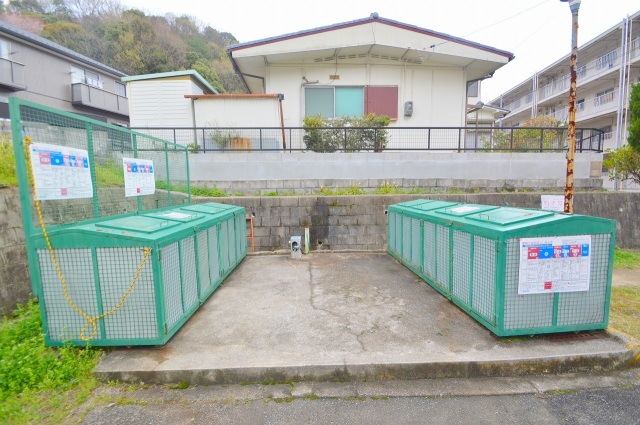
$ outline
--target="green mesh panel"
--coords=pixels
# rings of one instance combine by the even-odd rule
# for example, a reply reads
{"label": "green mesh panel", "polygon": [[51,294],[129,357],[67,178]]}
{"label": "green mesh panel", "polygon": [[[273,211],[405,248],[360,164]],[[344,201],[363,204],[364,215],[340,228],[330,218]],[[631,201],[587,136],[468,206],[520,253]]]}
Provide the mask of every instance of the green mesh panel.
{"label": "green mesh panel", "polygon": [[559,294],[559,304],[557,321],[558,325],[571,325],[589,323],[599,323],[603,321],[605,312],[603,308],[607,294],[608,271],[610,266],[609,262],[609,258],[611,235],[607,234],[597,234],[592,236],[592,246],[591,269],[589,291],[575,292],[567,292]]}
{"label": "green mesh panel", "polygon": [[177,323],[184,313],[181,287],[180,266],[178,243],[177,242],[170,245],[163,247],[161,251],[161,256],[163,279],[164,301],[167,328],[171,329],[175,323]]}
{"label": "green mesh panel", "polygon": [[197,283],[196,268],[195,243],[194,238],[186,238],[180,241],[180,254],[181,258],[180,265],[182,272],[183,306],[185,312],[195,308],[199,303]]}
{"label": "green mesh panel", "polygon": [[[105,333],[107,339],[151,339],[157,338],[158,334],[155,298],[153,280],[152,262],[147,259],[139,276],[121,308],[104,318]],[[96,252],[103,309],[104,313],[116,307],[130,286],[144,257],[144,251],[140,248],[97,248]]]}
{"label": "green mesh panel", "polygon": [[209,269],[210,277],[212,285],[217,285],[221,276],[220,263],[220,256],[218,240],[218,231],[217,227],[212,227],[207,231],[208,239],[208,244],[209,248],[208,252],[209,256]]}
{"label": "green mesh panel", "polygon": [[200,287],[200,297],[208,295],[213,285],[210,272],[208,240],[207,231],[201,231],[196,234],[198,257],[198,275]]}
{"label": "green mesh panel", "polygon": [[449,264],[450,260],[449,243],[449,228],[442,226],[436,225],[436,278],[435,283],[448,291],[449,289]]}
{"label": "green mesh panel", "polygon": [[425,222],[423,226],[424,240],[424,246],[423,271],[432,282],[436,282],[436,254],[437,250],[436,243],[436,225],[433,223]]}
{"label": "green mesh panel", "polygon": [[495,323],[495,314],[496,260],[496,241],[475,235],[473,237],[474,250],[473,257],[473,267],[472,308],[491,323]]}
{"label": "green mesh panel", "polygon": [[[61,281],[57,273],[48,250],[44,249],[37,250],[43,291],[43,297],[49,338],[54,341],[80,340],[80,333],[87,320],[71,306],[65,297]],[[91,249],[55,249],[54,253],[67,285],[67,291],[73,303],[92,318],[100,314],[98,309]],[[102,339],[103,335],[99,327],[95,339]],[[90,336],[92,332],[91,325],[85,332],[85,336]]]}
{"label": "green mesh panel", "polygon": [[464,303],[469,304],[471,269],[471,235],[467,233],[459,231],[453,231],[453,260],[452,293]]}

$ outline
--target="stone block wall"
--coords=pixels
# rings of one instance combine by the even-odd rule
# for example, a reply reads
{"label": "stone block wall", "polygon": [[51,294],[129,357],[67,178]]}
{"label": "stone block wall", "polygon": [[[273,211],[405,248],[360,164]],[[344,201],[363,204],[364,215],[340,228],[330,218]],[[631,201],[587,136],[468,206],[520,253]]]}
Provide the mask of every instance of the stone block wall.
{"label": "stone block wall", "polygon": [[25,241],[18,190],[17,188],[5,188],[0,190],[0,316],[8,315],[15,308],[16,304],[28,301],[31,295],[31,284],[29,275],[28,262],[25,246]]}

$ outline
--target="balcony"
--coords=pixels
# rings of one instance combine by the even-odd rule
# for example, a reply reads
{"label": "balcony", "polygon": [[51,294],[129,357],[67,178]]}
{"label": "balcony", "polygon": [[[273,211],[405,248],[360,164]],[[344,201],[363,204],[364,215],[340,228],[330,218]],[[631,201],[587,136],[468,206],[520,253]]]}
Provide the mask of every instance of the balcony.
{"label": "balcony", "polygon": [[[617,109],[617,103],[619,92],[618,90],[608,92],[599,94],[582,102],[576,103],[576,120],[583,120],[601,114],[610,112]],[[568,105],[551,113],[546,114],[551,116],[563,123],[568,122]]]}
{"label": "balcony", "polygon": [[[589,80],[593,79],[608,72],[616,67],[620,65],[620,49],[616,49],[602,55],[596,59],[581,66],[576,69],[577,79],[578,84],[584,84]],[[537,95],[539,102],[549,99],[559,94],[567,94],[570,86],[570,76],[566,75],[538,89]]]}
{"label": "balcony", "polygon": [[72,89],[72,105],[78,106],[106,111],[128,117],[129,115],[128,98],[104,90],[97,85],[92,85],[84,83],[75,83],[71,85]]}
{"label": "balcony", "polygon": [[25,90],[26,86],[24,78],[24,65],[13,61],[2,58],[0,58],[0,87],[12,91],[18,91]]}

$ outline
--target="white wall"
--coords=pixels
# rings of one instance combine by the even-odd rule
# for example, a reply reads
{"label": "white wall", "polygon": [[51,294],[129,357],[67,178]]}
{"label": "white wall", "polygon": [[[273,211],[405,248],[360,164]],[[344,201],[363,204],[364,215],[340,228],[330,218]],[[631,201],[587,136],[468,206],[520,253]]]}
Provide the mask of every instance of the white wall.
{"label": "white wall", "polygon": [[185,99],[185,95],[192,94],[193,85],[190,80],[153,80],[149,81],[130,81],[127,88],[129,96],[130,122],[131,127],[167,127],[192,127],[194,123],[190,99]]}
{"label": "white wall", "polygon": [[[348,86],[385,85],[398,86],[398,119],[390,125],[395,126],[408,126],[412,127],[445,126],[459,127],[465,125],[465,116],[466,84],[463,70],[459,68],[432,68],[412,66],[360,65],[308,64],[294,66],[272,66],[267,69],[267,93],[285,93],[284,114],[285,126],[292,127],[301,126],[304,116],[304,94],[303,75],[309,81],[319,81],[312,86]],[[414,113],[412,117],[404,117],[404,101],[414,101]],[[340,80],[330,80],[329,75],[340,75]]]}
{"label": "white wall", "polygon": [[272,98],[203,98],[195,100],[194,105],[196,127],[281,127],[278,99]]}
{"label": "white wall", "polygon": [[[294,153],[290,154],[253,152],[249,153],[217,153],[190,155],[190,179],[199,183],[227,181],[266,181],[320,179],[425,179],[488,180],[525,180],[549,182],[550,187],[563,186],[566,176],[566,159],[564,153],[475,153],[393,152],[346,154],[342,153]],[[602,164],[602,153],[580,153],[576,158],[574,173],[576,180],[590,179],[592,165]]]}

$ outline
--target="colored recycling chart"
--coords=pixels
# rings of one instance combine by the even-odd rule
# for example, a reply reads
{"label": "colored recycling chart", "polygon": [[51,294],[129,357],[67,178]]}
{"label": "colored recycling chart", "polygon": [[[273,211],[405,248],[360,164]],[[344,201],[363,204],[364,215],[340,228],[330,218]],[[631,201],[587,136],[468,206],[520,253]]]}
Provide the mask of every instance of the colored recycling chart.
{"label": "colored recycling chart", "polygon": [[562,237],[521,238],[519,244],[520,253],[518,295],[560,292],[589,291],[589,287],[591,268],[591,235],[575,235]]}

